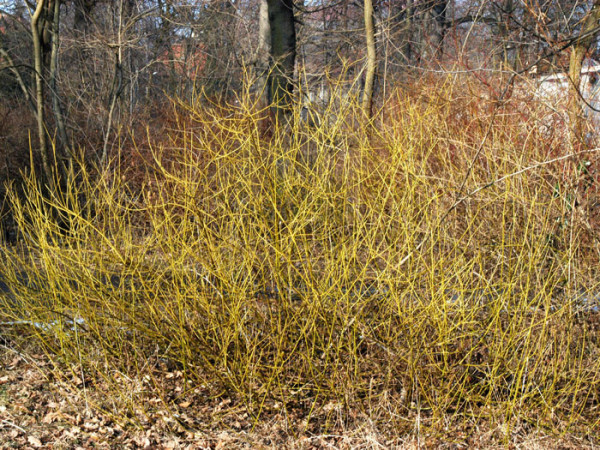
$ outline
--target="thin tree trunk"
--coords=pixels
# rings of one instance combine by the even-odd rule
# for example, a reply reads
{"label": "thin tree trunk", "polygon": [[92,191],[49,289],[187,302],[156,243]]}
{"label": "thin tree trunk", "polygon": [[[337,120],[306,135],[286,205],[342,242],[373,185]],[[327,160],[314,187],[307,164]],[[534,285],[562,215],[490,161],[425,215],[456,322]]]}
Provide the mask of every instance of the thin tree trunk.
{"label": "thin tree trunk", "polygon": [[104,138],[102,153],[100,158],[100,162],[103,167],[106,164],[108,156],[108,145],[110,136],[112,129],[114,111],[118,100],[121,94],[123,87],[123,81],[122,64],[121,53],[120,49],[116,52],[115,59],[115,65],[113,83],[109,103],[109,110],[107,120],[106,130]]}
{"label": "thin tree trunk", "polygon": [[407,0],[405,10],[403,14],[398,13],[398,18],[402,20],[401,32],[402,42],[400,46],[400,51],[403,62],[407,66],[415,63],[414,57],[415,53],[413,48],[415,39],[413,35],[416,31],[414,24],[414,10],[415,6],[413,0]]}
{"label": "thin tree trunk", "polygon": [[117,49],[115,53],[115,66],[113,78],[113,83],[109,99],[109,108],[105,133],[102,152],[100,159],[101,166],[105,165],[108,159],[108,146],[110,135],[112,130],[113,118],[117,103],[123,89],[123,52],[124,14],[128,13],[127,18],[129,18],[131,9],[126,5],[130,5],[129,0],[124,5],[124,0],[121,0],[119,7],[119,23]]}
{"label": "thin tree trunk", "polygon": [[269,66],[269,57],[271,50],[269,20],[269,9],[267,0],[260,0],[259,19],[258,41],[257,58],[257,68],[258,72],[257,89],[261,96],[261,98],[268,102],[268,83],[267,85]]}
{"label": "thin tree trunk", "polygon": [[572,48],[569,67],[569,75],[571,82],[571,91],[570,114],[573,143],[581,142],[583,131],[583,123],[581,115],[583,105],[580,88],[581,80],[581,72],[584,59],[587,52],[594,41],[598,33],[598,26],[600,19],[600,0],[595,0],[593,7],[584,19],[579,36]]}
{"label": "thin tree trunk", "polygon": [[37,110],[34,102],[22,76],[9,53],[3,48],[0,41],[0,57],[7,63],[5,67],[11,71],[15,77],[20,88],[23,93],[26,100],[32,108],[35,115]]}
{"label": "thin tree trunk", "polygon": [[48,183],[52,183],[53,178],[48,159],[47,150],[46,130],[44,120],[44,98],[43,73],[43,56],[39,22],[46,4],[46,0],[38,0],[36,7],[31,20],[31,27],[33,42],[34,71],[35,81],[36,114],[38,133],[38,152],[41,160],[44,173]]}
{"label": "thin tree trunk", "polygon": [[65,167],[64,163],[70,154],[70,148],[67,136],[62,113],[56,80],[57,76],[58,64],[59,36],[60,14],[60,2],[55,0],[54,5],[53,21],[52,26],[52,49],[50,61],[50,68],[49,85],[52,97],[52,106],[58,133],[62,146],[62,160],[59,164],[59,168],[64,176],[65,174]]}
{"label": "thin tree trunk", "polygon": [[438,62],[440,62],[444,55],[444,42],[448,29],[447,17],[448,13],[448,0],[437,0],[433,7],[434,16],[436,24],[434,32],[435,40],[435,57]]}
{"label": "thin tree trunk", "polygon": [[362,102],[362,109],[368,119],[372,118],[373,95],[376,67],[376,61],[375,32],[373,20],[373,7],[372,0],[364,0],[364,17],[367,53],[367,63],[364,88]]}

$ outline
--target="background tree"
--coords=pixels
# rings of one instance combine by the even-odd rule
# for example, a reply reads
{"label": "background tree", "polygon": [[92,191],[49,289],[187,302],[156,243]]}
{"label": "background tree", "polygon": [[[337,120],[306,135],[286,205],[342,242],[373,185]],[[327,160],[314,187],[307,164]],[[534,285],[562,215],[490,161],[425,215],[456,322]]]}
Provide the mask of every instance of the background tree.
{"label": "background tree", "polygon": [[281,117],[282,113],[290,106],[293,88],[296,54],[296,36],[293,0],[267,0],[268,6],[271,43],[271,66],[268,83],[270,103],[275,105],[277,115]]}
{"label": "background tree", "polygon": [[581,72],[584,59],[592,44],[596,39],[598,34],[600,21],[600,0],[595,0],[591,8],[582,21],[579,34],[573,44],[569,64],[569,76],[571,80],[571,120],[573,131],[574,139],[582,141],[584,133],[582,125],[581,114],[584,105],[580,94],[581,84]]}
{"label": "background tree", "polygon": [[373,100],[373,91],[375,80],[375,74],[377,62],[376,59],[375,33],[375,29],[373,21],[373,7],[372,0],[364,0],[364,16],[366,43],[367,53],[366,68],[365,83],[362,102],[362,108],[366,117],[370,118],[372,116]]}
{"label": "background tree", "polygon": [[49,26],[47,22],[49,3],[47,0],[38,0],[37,5],[32,5],[31,20],[31,33],[33,41],[33,57],[34,67],[35,89],[36,115],[38,139],[39,143],[38,152],[47,182],[51,182],[54,178],[50,165],[48,154],[48,146],[46,136],[46,129],[44,109],[44,62],[46,58],[50,36]]}
{"label": "background tree", "polygon": [[[571,45],[577,54],[587,47],[591,56],[596,52],[592,35],[578,42],[583,21],[594,2],[587,0],[567,0],[559,2],[468,0],[372,0],[373,38],[365,41],[365,11],[363,4],[347,0],[319,0],[305,4],[288,0],[118,0],[10,1],[1,1],[0,51],[2,62],[0,93],[5,105],[8,99],[31,108],[25,115],[20,109],[20,120],[38,121],[32,129],[38,137],[36,148],[40,167],[52,141],[60,160],[67,161],[73,147],[85,147],[90,158],[107,161],[137,129],[140,133],[150,119],[160,117],[167,98],[197,99],[200,90],[214,98],[228,99],[241,89],[251,66],[258,82],[253,84],[254,93],[266,92],[268,100],[279,105],[275,112],[280,115],[290,103],[296,83],[302,83],[302,92],[322,106],[328,102],[331,80],[342,81],[344,90],[360,94],[359,76],[363,87],[373,83],[372,94],[363,96],[377,104],[393,86],[409,86],[423,75],[459,69],[495,90],[514,71],[520,71],[538,61],[538,73],[567,69]],[[29,12],[38,11],[34,33]],[[19,138],[27,155],[27,139]],[[7,107],[7,115],[17,114]]]}

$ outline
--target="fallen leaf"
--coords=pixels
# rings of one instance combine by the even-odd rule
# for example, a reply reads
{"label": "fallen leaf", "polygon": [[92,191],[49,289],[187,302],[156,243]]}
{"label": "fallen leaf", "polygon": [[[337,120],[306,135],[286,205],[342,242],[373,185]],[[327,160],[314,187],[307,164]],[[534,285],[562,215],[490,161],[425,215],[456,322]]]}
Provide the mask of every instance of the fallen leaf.
{"label": "fallen leaf", "polygon": [[143,448],[150,446],[150,440],[146,437],[141,437],[137,438],[134,438],[134,442],[139,446]]}
{"label": "fallen leaf", "polygon": [[91,422],[87,422],[83,424],[83,428],[88,431],[93,431],[98,429],[99,427],[100,426],[96,423]]}
{"label": "fallen leaf", "polygon": [[27,440],[28,440],[29,444],[37,448],[42,446],[43,445],[41,441],[37,438],[34,436],[29,436]]}
{"label": "fallen leaf", "polygon": [[89,439],[93,441],[99,441],[100,439],[100,437],[97,432],[93,432],[89,435]]}
{"label": "fallen leaf", "polygon": [[18,357],[13,358],[9,365],[11,369],[17,366],[21,363],[21,358],[17,356]]}
{"label": "fallen leaf", "polygon": [[46,424],[50,424],[54,422],[57,418],[57,414],[52,412],[45,415],[42,420],[42,423]]}

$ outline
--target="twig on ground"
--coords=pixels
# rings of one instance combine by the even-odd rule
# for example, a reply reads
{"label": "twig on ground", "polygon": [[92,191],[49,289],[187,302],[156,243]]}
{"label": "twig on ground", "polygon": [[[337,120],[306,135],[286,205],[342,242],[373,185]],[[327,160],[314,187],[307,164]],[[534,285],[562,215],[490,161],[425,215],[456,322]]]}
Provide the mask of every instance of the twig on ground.
{"label": "twig on ground", "polygon": [[23,433],[27,434],[27,431],[21,427],[9,421],[4,419],[0,419],[2,423],[10,426],[22,432]]}

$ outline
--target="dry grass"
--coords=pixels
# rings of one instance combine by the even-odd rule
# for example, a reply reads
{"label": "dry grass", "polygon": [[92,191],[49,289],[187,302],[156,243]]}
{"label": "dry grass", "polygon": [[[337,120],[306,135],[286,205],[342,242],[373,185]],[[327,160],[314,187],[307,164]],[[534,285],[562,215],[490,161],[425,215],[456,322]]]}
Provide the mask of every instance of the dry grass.
{"label": "dry grass", "polygon": [[[93,405],[133,423],[140,405],[149,410],[148,397],[159,398],[167,410],[189,398],[200,404],[198,389],[208,398],[228,399],[257,425],[276,410],[316,435],[336,434],[368,422],[383,436],[406,436],[407,443],[425,436],[447,442],[449,436],[491,433],[487,442],[509,443],[538,429],[552,435],[594,436],[598,426],[600,372],[597,287],[598,252],[594,218],[596,180],[593,176],[595,149],[571,150],[562,139],[540,133],[535,108],[518,98],[497,108],[461,95],[466,90],[444,80],[435,89],[391,97],[374,124],[366,125],[354,100],[340,99],[322,115],[321,123],[310,127],[299,120],[299,107],[291,124],[264,130],[264,115],[246,95],[237,106],[177,105],[179,129],[170,132],[171,143],[149,148],[146,164],[125,170],[118,160],[97,176],[81,165],[64,190],[44,197],[35,178],[30,177],[25,199],[13,195],[12,206],[28,250],[10,250],[0,265],[19,301],[5,295],[1,309],[5,320],[25,320],[27,324],[12,327],[42,346],[55,362],[103,385],[105,401]],[[165,375],[178,370],[185,381],[178,392],[170,391]],[[134,391],[124,378],[143,383]]]}

